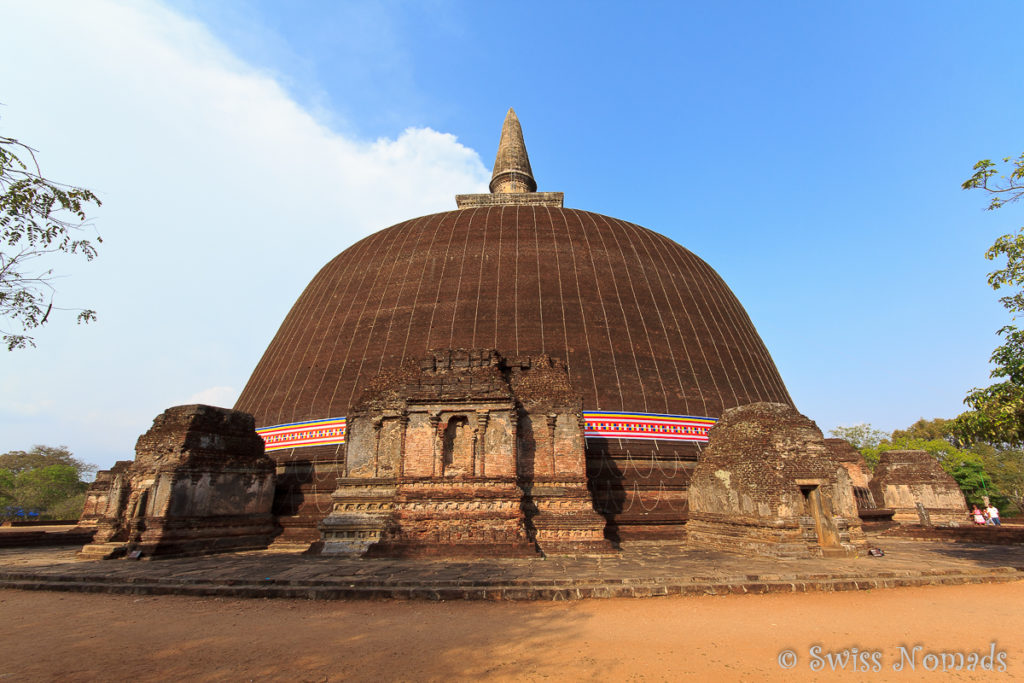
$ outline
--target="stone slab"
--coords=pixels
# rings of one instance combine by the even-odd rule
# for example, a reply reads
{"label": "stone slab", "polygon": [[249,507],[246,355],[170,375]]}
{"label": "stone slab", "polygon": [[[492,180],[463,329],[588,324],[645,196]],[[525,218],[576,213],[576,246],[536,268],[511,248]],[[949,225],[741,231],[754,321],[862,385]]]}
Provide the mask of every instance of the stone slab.
{"label": "stone slab", "polygon": [[74,551],[58,548],[0,549],[0,588],[139,594],[172,594],[238,597],[324,599],[531,600],[560,600],[618,597],[652,597],[664,595],[709,595],[878,589],[925,585],[1015,581],[1024,578],[1024,546],[929,542],[872,536],[870,542],[885,549],[885,557],[831,558],[792,560],[746,557],[725,552],[693,550],[676,543],[626,543],[619,555],[605,556],[538,558],[493,558],[453,561],[330,558],[270,551],[258,551],[147,562],[75,561]]}

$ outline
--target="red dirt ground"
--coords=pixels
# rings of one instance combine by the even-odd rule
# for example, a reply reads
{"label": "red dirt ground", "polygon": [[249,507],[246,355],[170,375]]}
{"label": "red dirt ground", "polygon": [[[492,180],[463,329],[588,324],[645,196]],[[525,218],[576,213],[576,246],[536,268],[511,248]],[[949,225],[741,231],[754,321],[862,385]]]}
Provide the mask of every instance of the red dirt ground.
{"label": "red dirt ground", "polygon": [[[0,680],[296,680],[300,681],[489,679],[500,680],[862,680],[1010,680],[1024,676],[1024,582],[1017,583],[910,588],[881,591],[744,596],[598,600],[552,603],[309,602],[305,601],[101,595],[0,590]],[[940,660],[924,659],[927,653],[953,652],[989,654],[993,643],[997,653],[1005,652],[1005,672],[980,669],[942,672]],[[844,673],[834,673],[823,655],[855,647],[870,654]],[[900,645],[910,650],[919,644],[914,669],[892,670],[901,658]],[[787,648],[797,653],[795,667],[782,670],[778,654]],[[823,670],[813,671],[810,647],[820,645]],[[879,671],[874,671],[873,652],[878,652]]]}

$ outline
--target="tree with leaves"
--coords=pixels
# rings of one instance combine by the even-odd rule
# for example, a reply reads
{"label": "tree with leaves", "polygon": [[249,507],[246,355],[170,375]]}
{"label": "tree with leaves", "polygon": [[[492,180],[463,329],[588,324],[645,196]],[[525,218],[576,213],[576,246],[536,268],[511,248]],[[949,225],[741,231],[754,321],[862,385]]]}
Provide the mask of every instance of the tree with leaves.
{"label": "tree with leaves", "polygon": [[838,426],[828,431],[831,437],[844,439],[848,442],[855,448],[861,451],[877,447],[879,443],[889,438],[889,433],[873,428],[869,423],[862,423],[851,426]]}
{"label": "tree with leaves", "polygon": [[0,454],[0,469],[7,470],[17,475],[30,470],[57,465],[70,467],[76,472],[76,476],[83,477],[97,470],[96,466],[84,462],[74,457],[71,451],[64,445],[54,447],[42,445],[35,445],[29,451],[15,450]]}
{"label": "tree with leaves", "polygon": [[893,431],[891,435],[873,428],[870,424],[862,424],[851,427],[838,427],[830,431],[831,436],[845,439],[858,449],[871,469],[875,468],[883,452],[895,450],[922,450],[933,456],[941,466],[958,484],[969,504],[981,504],[984,497],[989,496],[1002,510],[1008,500],[1017,505],[1017,499],[997,476],[994,469],[996,462],[1010,462],[1011,454],[997,449],[988,444],[976,442],[966,449],[953,434],[954,421],[941,418],[926,420],[922,418],[906,429]]}
{"label": "tree with leaves", "polygon": [[890,438],[894,440],[900,438],[934,440],[945,440],[956,446],[955,438],[953,434],[954,420],[939,418],[928,420],[921,418],[905,430],[896,429],[892,433]]}
{"label": "tree with leaves", "polygon": [[96,470],[96,466],[84,462],[74,457],[66,446],[53,447],[37,445],[28,451],[10,451],[0,455],[0,519],[15,518],[35,513],[46,519],[66,519],[77,518],[81,513],[88,484],[83,477]]}
{"label": "tree with leaves", "polygon": [[[989,376],[999,381],[988,387],[972,389],[963,401],[970,409],[956,419],[955,434],[966,442],[981,441],[1011,447],[1024,446],[1024,332],[1012,322],[998,331],[1004,342],[995,349],[990,359],[994,366]],[[994,290],[1007,292],[999,300],[1011,315],[1011,321],[1024,311],[1024,226],[1016,232],[999,237],[984,255],[989,260],[1005,260],[1005,265],[989,274],[988,283]],[[1019,201],[1024,194],[1024,154],[1016,158],[1004,157],[1001,166],[988,158],[975,163],[973,175],[962,184],[962,190],[983,190],[989,197],[988,210],[994,210]]]}
{"label": "tree with leaves", "polygon": [[[86,209],[91,203],[100,206],[101,202],[91,190],[56,183],[45,178],[36,162],[35,150],[12,138],[0,136],[0,322],[0,334],[8,351],[36,345],[28,332],[45,324],[54,310],[55,293],[53,259],[60,254],[77,255],[91,262],[97,255],[96,243],[103,242],[98,235],[90,238],[86,230],[91,227],[87,220]],[[88,323],[96,318],[95,310],[79,309],[77,315],[78,323]]]}

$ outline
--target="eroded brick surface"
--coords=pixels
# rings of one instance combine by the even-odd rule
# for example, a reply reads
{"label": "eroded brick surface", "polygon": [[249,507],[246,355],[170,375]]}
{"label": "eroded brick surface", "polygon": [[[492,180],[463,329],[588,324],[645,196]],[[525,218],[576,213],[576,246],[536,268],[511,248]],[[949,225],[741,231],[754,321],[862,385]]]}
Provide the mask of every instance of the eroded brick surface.
{"label": "eroded brick surface", "polygon": [[969,520],[966,502],[962,492],[952,477],[944,471],[936,459],[925,451],[904,450],[900,451],[888,451],[881,454],[879,462],[874,471],[870,486],[874,499],[884,502],[884,506],[895,510],[894,521],[904,524],[918,524],[944,526],[967,525]]}
{"label": "eroded brick surface", "polygon": [[111,470],[98,473],[96,481],[90,488],[80,525],[96,527],[93,543],[83,547],[83,555],[115,556],[138,551],[144,557],[203,553],[266,547],[277,530],[271,511],[275,482],[275,463],[265,455],[263,441],[256,432],[252,416],[238,411],[201,405],[171,407],[155,419],[152,428],[137,439],[135,461],[120,461]]}
{"label": "eroded brick surface", "polygon": [[321,524],[324,553],[402,556],[419,555],[522,556],[536,553],[607,552],[613,548],[604,537],[604,519],[595,512],[587,485],[581,398],[570,386],[564,364],[545,355],[507,360],[492,349],[445,349],[413,360],[372,380],[348,419],[347,460],[333,497],[333,511]]}
{"label": "eroded brick surface", "polygon": [[741,551],[785,557],[807,557],[832,552],[855,553],[865,545],[850,478],[845,467],[833,460],[824,439],[815,423],[786,404],[757,403],[728,410],[711,431],[709,444],[694,471],[689,490],[690,518],[687,527],[689,543],[695,547]]}

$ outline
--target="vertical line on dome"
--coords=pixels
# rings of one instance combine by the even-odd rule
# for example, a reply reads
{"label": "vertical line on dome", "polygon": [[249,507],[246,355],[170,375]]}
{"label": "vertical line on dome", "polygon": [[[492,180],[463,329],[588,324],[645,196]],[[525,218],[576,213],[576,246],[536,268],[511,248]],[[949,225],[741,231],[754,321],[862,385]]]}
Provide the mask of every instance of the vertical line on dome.
{"label": "vertical line on dome", "polygon": [[[735,349],[738,344],[736,338],[723,326],[724,316],[720,308],[720,302],[714,301],[715,295],[715,287],[709,274],[715,271],[701,259],[696,259],[696,272],[700,277],[703,284],[703,295],[709,307],[709,314],[718,332],[717,338],[725,348],[733,368],[733,374],[726,373],[738,404],[750,403],[750,392],[745,383],[737,361]],[[733,378],[748,399],[742,402],[733,383]]]}
{"label": "vertical line on dome", "polygon": [[[343,334],[341,329],[334,339],[343,339],[347,337],[348,343],[328,404],[332,411],[338,394],[338,389],[344,382],[349,382],[351,387],[350,396],[358,382],[358,372],[351,376],[346,375],[353,347],[360,332],[360,323],[364,320],[367,307],[370,300],[369,294],[380,275],[387,257],[395,242],[393,234],[386,230],[376,234],[380,237],[371,253],[370,263],[376,263],[376,269],[369,268],[365,262],[361,269],[364,273],[359,286],[355,291],[358,295],[349,298],[359,300],[361,304],[359,313],[353,321],[352,314],[354,306],[350,307],[344,319],[345,323],[351,322],[351,332],[347,335]],[[387,248],[384,254],[384,259],[380,257],[379,241],[385,237],[392,238],[387,240]],[[370,287],[365,286],[366,279],[372,269],[373,276]],[[334,349],[338,349],[336,343],[331,355],[332,361],[334,357]],[[362,365],[362,354],[360,354],[360,369]],[[322,417],[335,417],[332,415],[326,415]],[[345,404],[346,413],[349,404]],[[368,339],[370,331],[366,332]]]}
{"label": "vertical line on dome", "polygon": [[[597,299],[600,304],[609,350],[609,355],[611,359],[616,382],[616,387],[619,397],[618,410],[625,410],[629,409],[624,402],[617,364],[617,360],[608,319],[608,315],[601,289],[599,276],[593,250],[590,245],[589,234],[583,224],[581,213],[577,213],[581,227],[581,232],[586,243],[586,252],[590,259],[595,281],[595,289],[597,293]],[[591,216],[587,214],[596,232],[597,227]]]}
{"label": "vertical line on dome", "polygon": [[272,424],[281,418],[280,405],[274,406],[272,413],[268,395],[277,383],[273,381],[279,374],[278,368],[287,363],[290,356],[286,352],[306,309],[313,292],[324,286],[327,276],[319,277],[319,273],[307,286],[289,311],[258,364],[252,376],[236,402],[236,408],[254,414],[258,426]]}
{"label": "vertical line on dome", "polygon": [[[447,268],[448,257],[459,217],[465,214],[456,211],[453,221],[452,227],[449,231],[448,240],[445,247],[444,255],[441,261],[441,270],[437,277],[437,286],[435,290],[434,304],[431,309],[430,319],[426,333],[426,341],[425,350],[429,350],[436,347],[431,342],[434,330],[434,322],[441,299],[441,292],[445,283],[445,275]],[[441,223],[444,223],[451,214],[442,214]]]}
{"label": "vertical line on dome", "polygon": [[722,408],[721,390],[711,368],[701,337],[698,333],[692,317],[692,312],[697,306],[687,306],[680,289],[678,279],[682,271],[678,263],[674,258],[671,267],[664,254],[680,247],[663,235],[657,235],[663,242],[666,248],[655,249],[676,294],[677,306],[672,306],[669,298],[670,307],[682,348],[686,351],[693,378],[699,394],[703,407],[702,415],[710,415],[704,390],[700,386],[700,375],[695,369],[689,353],[688,345],[683,329],[675,315],[676,307],[682,312],[682,316],[690,326],[692,338],[704,361],[704,365],[715,391],[719,405],[718,410]]}
{"label": "vertical line on dome", "polygon": [[[301,332],[306,327],[305,322],[318,307],[322,291],[332,282],[331,278],[325,274],[322,278],[319,273],[314,279],[300,297],[301,304],[297,303],[293,310],[295,314],[294,323],[288,326],[288,333],[281,341],[278,354],[269,373],[270,377],[279,378],[285,375],[289,380],[289,384],[286,388],[277,382],[268,383],[263,394],[268,402],[277,394],[274,410],[274,417],[269,424],[291,422],[293,413],[287,412],[287,408],[294,408],[295,400],[288,400],[290,385],[299,369],[297,358],[298,340],[302,338]],[[271,386],[280,390],[272,393]],[[285,321],[292,317],[291,311]]]}
{"label": "vertical line on dome", "polygon": [[[742,333],[737,327],[731,310],[727,308],[729,303],[725,299],[728,288],[724,281],[713,268],[705,263],[702,269],[709,283],[716,282],[717,286],[709,286],[708,290],[717,301],[715,308],[726,329],[731,330],[732,343],[728,347],[734,363],[737,369],[737,379],[747,395],[747,403],[763,400],[763,395],[758,391],[752,370],[747,357],[747,345],[741,337]],[[737,356],[742,364],[746,374],[740,372]]]}
{"label": "vertical line on dome", "polygon": [[[565,311],[566,304],[564,296],[560,264],[560,251],[558,242],[556,237],[552,212],[550,207],[544,207],[551,225],[552,245],[552,252],[555,257],[556,272],[558,287],[558,309],[561,313],[561,317],[563,330],[563,352],[564,358],[569,374],[571,384],[572,376],[572,364],[569,357],[569,347]],[[539,261],[540,246],[538,241],[538,264]],[[538,265],[538,279],[540,276],[540,269]],[[539,228],[538,230],[538,239],[539,241]]]}
{"label": "vertical line on dome", "polygon": [[430,256],[434,253],[434,246],[441,223],[441,219],[437,217],[430,243],[426,249],[421,252],[423,255],[423,266],[418,280],[413,302],[410,310],[410,314],[405,337],[403,344],[403,348],[399,364],[403,363],[408,353],[408,345],[416,315],[416,311],[419,304],[419,295],[431,260]]}
{"label": "vertical line on dome", "polygon": [[[618,279],[615,274],[615,267],[612,261],[611,254],[604,237],[604,231],[597,228],[596,220],[591,218],[594,224],[596,233],[600,239],[602,247],[608,266],[609,273],[623,323],[623,327],[629,347],[631,357],[632,357],[643,404],[643,412],[650,412],[645,388],[634,346],[629,323],[619,290]],[[602,215],[607,232],[612,230]],[[624,256],[620,248],[620,257]],[[623,267],[627,266],[623,258]],[[610,334],[610,320],[608,324]]]}
{"label": "vertical line on dome", "polygon": [[731,301],[731,306],[736,323],[739,329],[745,332],[750,341],[749,345],[745,347],[749,356],[753,359],[755,365],[759,366],[762,372],[757,375],[769,400],[776,400],[791,401],[775,365],[773,361],[748,314],[734,295]]}
{"label": "vertical line on dome", "polygon": [[[317,300],[317,293],[328,285],[331,279],[324,271],[331,265],[330,261],[312,280],[289,311],[259,363],[252,377],[240,396],[236,405],[254,415],[258,421],[257,426],[283,423],[289,421],[284,415],[284,401],[278,400],[271,409],[272,388],[281,386],[274,379],[280,377],[288,367],[288,363],[294,356],[289,352],[295,338],[304,326],[298,321],[304,321],[307,315],[307,311]],[[246,399],[249,385],[260,388],[259,392],[254,389],[253,397]],[[243,400],[249,404],[242,408]],[[343,268],[349,267],[343,264]]]}
{"label": "vertical line on dome", "polygon": [[492,348],[502,351],[505,351],[498,346],[498,324],[500,312],[501,294],[501,256],[502,240],[504,229],[504,214],[507,207],[503,206],[498,211],[498,239],[495,268],[496,275],[495,282],[495,300],[494,323],[494,335]]}
{"label": "vertical line on dome", "polygon": [[[382,343],[380,357],[376,374],[380,374],[384,366],[384,360],[387,356],[392,330],[399,311],[400,304],[414,259],[413,255],[418,251],[419,244],[422,239],[424,231],[415,229],[423,219],[421,218],[411,223],[411,227],[406,228],[401,247],[395,258],[395,266],[404,261],[406,266],[403,276],[399,284],[394,287],[395,293],[395,298],[384,339]],[[405,249],[409,237],[414,231],[416,235],[416,244],[412,250]]]}
{"label": "vertical line on dome", "polygon": [[748,378],[758,401],[770,400],[772,395],[764,380],[764,367],[762,363],[758,372],[758,360],[753,353],[756,346],[763,346],[749,317],[742,309],[737,298],[731,291],[719,274],[708,265],[705,266],[709,271],[709,277],[718,281],[720,286],[715,289],[721,302],[721,311],[734,331],[735,338],[742,342],[739,347]]}
{"label": "vertical line on dome", "polygon": [[[733,395],[733,406],[738,401],[738,397],[733,387],[728,373],[725,366],[725,361],[719,348],[711,328],[704,314],[709,305],[706,297],[700,286],[699,273],[694,272],[693,263],[696,259],[689,251],[677,252],[673,250],[670,257],[677,263],[677,272],[686,273],[692,280],[692,288],[691,293],[693,304],[706,332],[705,338],[709,341],[711,346],[718,358],[718,371]],[[725,410],[725,402],[721,386],[716,378],[715,383],[719,391],[720,410]],[[686,258],[689,262],[687,269],[679,267],[678,256]],[[709,362],[708,370],[714,379],[714,369]],[[695,294],[699,294],[702,302],[697,301]]]}
{"label": "vertical line on dome", "polygon": [[[462,240],[463,248],[463,252],[459,264],[459,271],[455,295],[453,299],[452,314],[452,319],[450,330],[449,341],[447,347],[454,348],[454,335],[458,314],[458,310],[461,299],[461,287],[466,259],[468,252],[475,214],[475,209],[472,213],[458,212],[462,215],[467,215],[468,219],[466,238]],[[459,220],[456,219],[456,226],[453,226],[453,235]]]}
{"label": "vertical line on dome", "polygon": [[[381,311],[397,266],[400,261],[410,230],[403,231],[401,244],[398,244],[398,235],[393,235],[385,253],[380,259],[381,266],[378,270],[378,275],[382,272],[384,263],[389,259],[393,247],[395,247],[395,257],[391,262],[391,267],[381,287],[380,297],[369,328],[366,334],[366,341],[361,352],[359,364],[352,378],[348,397],[345,402],[346,414],[352,405],[367,356],[371,347],[374,332],[380,319]],[[365,293],[365,301],[369,303],[373,290],[377,284],[377,275],[374,281]],[[383,343],[377,350],[377,355],[383,358],[384,348]],[[388,318],[393,320],[393,314]]]}
{"label": "vertical line on dome", "polygon": [[[594,410],[602,410],[601,397],[598,387],[594,365],[594,359],[590,343],[590,336],[586,328],[587,322],[587,316],[583,301],[582,289],[580,284],[579,271],[576,260],[575,241],[564,212],[561,213],[566,233],[566,238],[570,247],[570,253],[572,261],[574,279],[576,286],[576,299],[580,308],[580,317],[583,335],[586,345],[588,361],[587,366],[590,370],[593,389],[594,405],[590,407]],[[580,225],[580,233],[585,234],[582,221],[577,212],[572,211]],[[572,373],[572,367],[569,372]]]}
{"label": "vertical line on dome", "polygon": [[535,256],[537,271],[538,314],[539,321],[541,348],[541,353],[546,353],[543,308],[543,301],[541,271],[539,236],[539,227],[537,223],[536,211],[536,207],[531,207],[533,219],[533,230],[535,238]]}
{"label": "vertical line on dome", "polygon": [[[664,341],[674,370],[678,386],[683,392],[683,414],[692,415],[689,408],[687,393],[683,388],[680,372],[673,348],[669,340],[669,335],[662,311],[662,307],[658,305],[653,286],[645,264],[654,264],[648,245],[646,230],[632,223],[623,222],[623,225],[633,233],[633,238],[629,242],[635,257],[635,262],[639,267],[645,281],[654,310],[661,327]],[[667,305],[668,301],[660,275],[655,271],[662,289],[663,299]],[[676,412],[669,408],[668,393],[664,388],[666,402],[665,413],[671,413]],[[638,242],[642,245],[645,253],[645,258],[641,258],[637,246]],[[652,346],[652,355],[656,355]]]}
{"label": "vertical line on dome", "polygon": [[[653,343],[650,330],[647,325],[647,317],[644,313],[633,282],[632,265],[638,265],[642,268],[634,245],[630,245],[633,251],[633,260],[628,257],[622,245],[619,234],[621,232],[625,232],[625,228],[628,224],[623,221],[601,216],[618,248],[623,265],[623,269],[639,318],[640,326],[647,341],[651,360],[654,365],[654,372],[661,389],[662,396],[665,402],[662,412],[668,413],[668,397],[657,355],[654,350]],[[635,348],[634,350],[634,360],[638,362]],[[626,317],[626,308],[623,304],[623,313]],[[627,242],[631,242],[626,234]],[[638,374],[641,372],[638,364]],[[627,327],[631,327],[627,322]]]}
{"label": "vertical line on dome", "polygon": [[472,342],[472,347],[477,348],[477,328],[479,320],[479,313],[481,297],[482,293],[487,246],[487,232],[490,219],[491,207],[486,207],[485,211],[482,237],[480,251],[480,267],[477,282],[477,289],[473,321]]}
{"label": "vertical line on dome", "polygon": [[[298,331],[297,339],[305,342],[302,355],[293,352],[292,357],[296,359],[295,365],[296,369],[291,373],[291,380],[284,397],[291,410],[285,422],[291,422],[302,418],[299,410],[300,398],[297,390],[293,395],[293,390],[305,364],[306,354],[310,348],[315,335],[310,333],[310,327],[314,330],[319,329],[328,313],[324,310],[323,298],[317,296],[313,312],[319,312],[315,322]],[[359,251],[360,259],[365,252],[370,250],[370,245],[374,244],[381,238],[377,236],[369,236]],[[336,283],[333,292],[341,283]]]}
{"label": "vertical line on dome", "polygon": [[518,311],[519,293],[518,289],[519,281],[519,206],[515,205],[515,218],[514,222],[515,230],[514,263],[513,279],[514,287],[513,305],[514,309],[514,324],[516,351],[516,356],[520,355],[519,338],[519,322]]}

